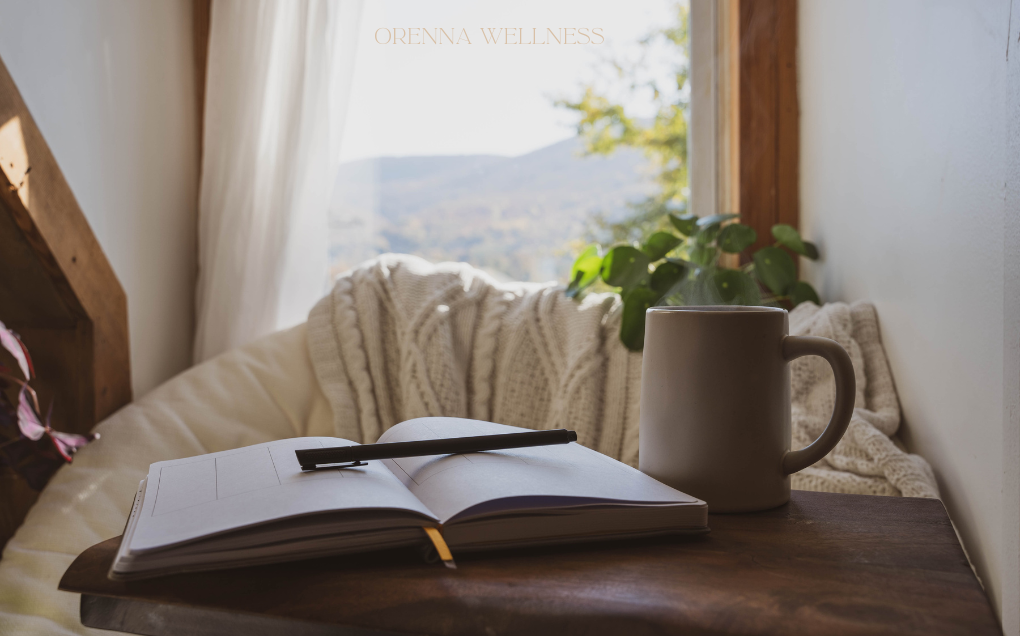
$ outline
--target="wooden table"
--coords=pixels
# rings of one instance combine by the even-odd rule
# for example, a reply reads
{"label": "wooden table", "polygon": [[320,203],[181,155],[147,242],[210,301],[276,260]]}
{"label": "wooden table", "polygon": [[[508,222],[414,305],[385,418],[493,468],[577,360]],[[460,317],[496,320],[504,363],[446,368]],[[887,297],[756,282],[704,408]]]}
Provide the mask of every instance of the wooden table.
{"label": "wooden table", "polygon": [[120,538],[100,543],[81,554],[64,575],[60,589],[82,593],[81,614],[84,625],[145,634],[447,634],[747,634],[1002,634],[989,603],[971,570],[940,501],[794,491],[791,503],[764,513],[710,516],[711,534],[702,536],[458,556],[458,570],[425,564],[408,550],[122,583],[105,578]]}

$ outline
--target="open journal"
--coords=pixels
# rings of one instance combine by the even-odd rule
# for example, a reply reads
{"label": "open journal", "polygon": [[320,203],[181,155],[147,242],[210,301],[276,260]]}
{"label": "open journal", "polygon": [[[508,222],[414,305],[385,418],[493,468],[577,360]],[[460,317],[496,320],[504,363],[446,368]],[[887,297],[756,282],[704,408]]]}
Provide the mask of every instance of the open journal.
{"label": "open journal", "polygon": [[[236,567],[427,543],[425,528],[438,528],[452,552],[707,531],[707,504],[665,485],[635,469],[575,443],[479,453],[371,461],[361,467],[302,471],[294,450],[354,444],[338,438],[293,438],[190,458],[153,463],[140,485],[110,577],[114,579],[142,578],[178,572]],[[472,420],[440,417],[410,420],[394,426],[381,436],[380,443],[521,432],[525,429]]]}

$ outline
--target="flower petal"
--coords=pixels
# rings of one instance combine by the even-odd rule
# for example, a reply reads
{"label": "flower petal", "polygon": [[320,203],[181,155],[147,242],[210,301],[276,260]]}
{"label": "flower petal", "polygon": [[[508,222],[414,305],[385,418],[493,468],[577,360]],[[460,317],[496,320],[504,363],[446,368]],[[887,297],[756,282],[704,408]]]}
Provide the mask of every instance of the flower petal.
{"label": "flower petal", "polygon": [[34,441],[38,441],[46,431],[46,427],[41,423],[39,418],[35,411],[32,407],[27,394],[28,390],[25,384],[20,392],[17,410],[19,427],[22,433],[25,437]]}
{"label": "flower petal", "polygon": [[70,462],[74,453],[92,441],[91,437],[60,432],[50,429],[49,434],[58,450],[66,461]]}
{"label": "flower petal", "polygon": [[31,371],[29,362],[23,345],[17,337],[0,321],[0,343],[17,361],[27,381],[31,379]]}

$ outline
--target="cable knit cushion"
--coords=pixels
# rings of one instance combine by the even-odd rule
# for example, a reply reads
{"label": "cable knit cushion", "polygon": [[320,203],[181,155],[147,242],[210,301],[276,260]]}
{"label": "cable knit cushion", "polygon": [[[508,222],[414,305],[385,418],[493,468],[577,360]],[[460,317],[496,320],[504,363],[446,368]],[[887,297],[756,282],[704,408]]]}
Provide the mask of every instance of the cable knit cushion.
{"label": "cable knit cushion", "polygon": [[581,443],[636,466],[638,446],[637,431],[641,357],[618,344],[619,314],[615,295],[589,295],[581,304],[565,297],[561,288],[551,284],[498,284],[486,274],[465,264],[446,263],[435,265],[411,256],[385,255],[339,278],[332,293],[311,310],[308,323],[309,345],[319,381],[333,408],[336,436],[363,442],[373,442],[388,428],[406,419],[439,415],[478,419],[535,429],[566,428],[577,430]]}

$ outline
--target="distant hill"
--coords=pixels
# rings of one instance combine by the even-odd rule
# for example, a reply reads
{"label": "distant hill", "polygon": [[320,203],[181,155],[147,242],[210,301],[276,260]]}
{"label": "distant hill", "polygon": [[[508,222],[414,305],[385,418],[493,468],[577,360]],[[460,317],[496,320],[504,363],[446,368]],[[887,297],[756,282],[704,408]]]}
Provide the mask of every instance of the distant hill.
{"label": "distant hill", "polygon": [[608,157],[582,157],[580,140],[570,139],[518,157],[503,157],[486,155],[383,158],[363,160],[342,165],[336,181],[331,208],[331,255],[335,271],[341,271],[373,255],[387,251],[412,253],[434,261],[450,260],[465,261],[512,279],[542,281],[566,277],[570,263],[567,243],[582,236],[587,218],[598,211],[615,217],[626,211],[628,202],[641,200],[656,190],[643,155],[627,148]]}

